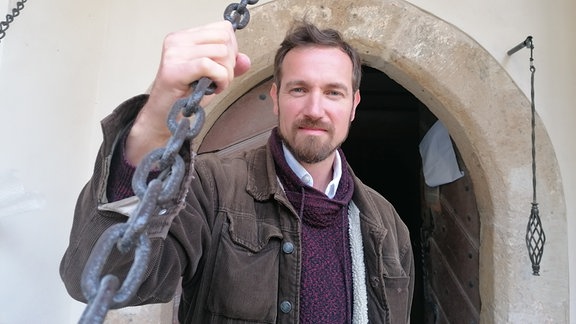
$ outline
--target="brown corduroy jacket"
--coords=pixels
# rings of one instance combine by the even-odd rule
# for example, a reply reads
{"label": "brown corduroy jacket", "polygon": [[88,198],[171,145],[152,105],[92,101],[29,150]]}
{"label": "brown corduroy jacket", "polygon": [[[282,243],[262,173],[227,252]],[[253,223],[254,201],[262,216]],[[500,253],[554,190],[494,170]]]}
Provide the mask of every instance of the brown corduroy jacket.
{"label": "brown corduroy jacket", "polygon": [[[299,323],[299,285],[301,258],[300,229],[299,218],[278,183],[271,154],[268,147],[264,146],[234,158],[222,159],[212,154],[198,156],[186,181],[191,186],[188,192],[184,183],[179,195],[170,206],[158,210],[158,214],[148,231],[152,239],[152,255],[145,279],[131,305],[166,302],[172,299],[180,283],[182,288],[179,315],[180,323]],[[363,296],[357,296],[358,287],[354,287],[354,313],[365,309],[366,315],[355,314],[356,321],[375,323],[408,323],[414,284],[413,254],[408,230],[390,203],[354,176],[355,191],[352,200],[357,209],[354,216],[359,219],[360,247],[362,251],[362,284]],[[68,248],[61,263],[60,272],[70,296],[85,302],[80,286],[81,275],[88,257],[97,239],[110,225],[126,221],[127,217],[120,212],[125,201],[109,203],[106,197],[107,181],[112,152],[122,130],[128,127],[145,101],[147,96],[138,96],[124,103],[103,121],[104,141],[100,149],[92,177],[79,196]],[[103,273],[114,273],[122,280],[133,262],[128,256],[115,253]]]}

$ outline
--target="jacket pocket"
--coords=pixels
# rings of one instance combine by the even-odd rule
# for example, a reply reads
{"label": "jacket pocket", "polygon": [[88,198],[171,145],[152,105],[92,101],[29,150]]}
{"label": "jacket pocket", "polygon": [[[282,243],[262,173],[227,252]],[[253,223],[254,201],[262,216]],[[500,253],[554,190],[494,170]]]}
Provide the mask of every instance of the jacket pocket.
{"label": "jacket pocket", "polygon": [[243,321],[263,323],[274,323],[276,319],[280,244],[282,237],[281,230],[274,226],[257,222],[253,217],[243,216],[228,217],[229,223],[225,222],[222,228],[221,237],[215,259],[213,276],[208,297],[208,308],[215,315]]}
{"label": "jacket pocket", "polygon": [[365,253],[367,254],[367,269],[373,296],[380,306],[375,308],[384,310],[384,314],[371,314],[371,323],[383,323],[396,324],[407,323],[409,318],[410,296],[410,290],[411,278],[405,269],[398,255],[397,242],[384,230],[372,230],[369,234],[371,239],[367,241]]}
{"label": "jacket pocket", "polygon": [[409,291],[410,277],[384,277],[384,283],[390,323],[408,323],[408,309],[406,308],[409,303],[409,299],[410,295]]}

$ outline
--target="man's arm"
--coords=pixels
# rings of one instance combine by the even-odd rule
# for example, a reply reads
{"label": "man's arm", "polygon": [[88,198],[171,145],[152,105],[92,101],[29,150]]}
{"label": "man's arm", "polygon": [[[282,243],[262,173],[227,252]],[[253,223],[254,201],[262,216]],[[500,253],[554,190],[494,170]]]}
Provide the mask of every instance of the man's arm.
{"label": "man's arm", "polygon": [[[201,27],[169,34],[164,41],[161,62],[149,96],[135,97],[122,105],[103,121],[104,139],[95,166],[92,178],[82,191],[78,199],[68,248],[61,262],[60,272],[70,294],[78,300],[84,300],[80,287],[81,274],[88,257],[97,240],[106,229],[115,224],[125,222],[128,218],[110,206],[107,189],[114,191],[118,188],[107,188],[110,170],[118,165],[111,166],[112,154],[124,129],[128,131],[123,155],[131,165],[137,165],[148,152],[158,147],[162,147],[170,136],[166,123],[168,113],[175,101],[190,94],[189,84],[206,76],[216,83],[218,93],[225,89],[236,75],[244,73],[250,66],[249,59],[238,51],[233,28],[229,22],[224,21]],[[184,197],[186,190],[181,189],[179,195],[163,214],[167,215],[149,227],[152,232],[152,259],[146,279],[132,304],[166,301],[170,299],[185,268],[194,270],[200,259],[190,256],[199,255],[209,236],[205,218],[200,216],[211,211],[208,188],[204,188],[198,183],[193,183],[196,194],[187,201],[192,205],[184,211]],[[115,251],[110,257],[103,274],[113,273],[123,280],[132,263],[132,257]],[[187,168],[186,180],[191,178],[191,171]],[[188,166],[191,156],[184,156]],[[182,218],[177,222],[171,223],[174,217]]]}
{"label": "man's arm", "polygon": [[[210,228],[207,221],[213,217],[213,194],[205,183],[209,183],[210,179],[204,179],[193,170],[186,177],[188,182],[193,174],[195,181],[189,182],[194,195],[186,194],[185,184],[182,184],[178,194],[168,205],[157,209],[148,228],[151,245],[150,261],[147,266],[146,277],[130,305],[163,302],[171,300],[181,277],[185,280],[190,280],[200,263],[204,249],[210,242]],[[75,299],[86,302],[81,289],[81,276],[88,258],[96,242],[105,230],[116,224],[126,222],[130,213],[125,211],[133,204],[135,196],[115,202],[109,200],[107,190],[110,179],[108,165],[119,157],[112,154],[122,137],[123,130],[129,127],[138,111],[146,101],[147,96],[139,96],[126,101],[102,122],[104,137],[95,165],[92,177],[82,191],[77,202],[69,244],[60,265],[60,274],[70,295]],[[133,251],[122,255],[113,247],[113,252],[107,259],[102,275],[113,274],[122,282],[133,263]],[[190,169],[190,156],[184,147],[182,152],[186,165],[186,169]],[[130,179],[119,179],[119,183]],[[178,221],[172,222],[176,216]],[[122,166],[114,165],[113,168]]]}
{"label": "man's arm", "polygon": [[[104,140],[96,160],[92,177],[81,192],[77,201],[69,243],[60,265],[60,274],[70,295],[77,300],[86,301],[81,289],[81,277],[87,260],[96,242],[105,230],[111,226],[120,223],[125,223],[128,219],[128,215],[120,212],[120,208],[115,208],[111,205],[119,203],[109,201],[106,188],[108,180],[109,165],[112,160],[112,154],[123,132],[130,124],[146,101],[147,96],[139,96],[126,101],[111,114],[103,120],[102,125],[104,133]],[[183,254],[178,247],[168,240],[164,243],[157,239],[153,240],[151,265],[162,259],[162,277],[171,279],[164,282],[164,290],[155,293],[151,283],[155,281],[156,273],[149,273],[147,280],[140,289],[138,296],[130,303],[135,304],[146,302],[157,302],[169,300],[176,286],[186,259],[177,257],[167,258],[168,255],[178,256]],[[114,250],[108,259],[106,267],[102,270],[102,275],[113,274],[122,280],[126,275],[133,261],[131,253],[123,255]]]}

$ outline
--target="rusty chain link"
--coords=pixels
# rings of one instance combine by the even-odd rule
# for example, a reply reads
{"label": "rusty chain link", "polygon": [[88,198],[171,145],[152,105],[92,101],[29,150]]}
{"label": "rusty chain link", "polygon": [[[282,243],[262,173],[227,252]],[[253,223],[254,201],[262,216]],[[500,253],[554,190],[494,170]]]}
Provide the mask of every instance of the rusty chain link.
{"label": "rusty chain link", "polygon": [[[205,113],[200,103],[203,96],[214,93],[215,85],[209,78],[204,77],[190,85],[194,90],[189,97],[180,99],[172,107],[167,119],[167,124],[172,134],[165,147],[154,150],[144,157],[137,167],[132,180],[132,187],[140,202],[135,212],[127,222],[113,225],[103,232],[93,249],[84,268],[81,279],[81,289],[88,303],[78,323],[89,324],[103,323],[107,313],[112,308],[120,308],[126,306],[136,293],[145,278],[150,256],[150,239],[146,230],[151,218],[163,216],[153,214],[157,208],[169,202],[177,193],[185,173],[185,164],[183,158],[178,154],[185,140],[191,140],[199,134],[204,122]],[[125,279],[122,283],[115,275],[107,274],[103,276],[102,271],[115,246],[123,255],[134,249],[134,260]],[[246,6],[256,4],[259,0],[241,0],[240,3],[232,3],[224,10],[224,19],[231,22],[234,30],[242,29],[247,26],[250,16]],[[147,178],[153,170],[160,170],[159,176],[147,184]],[[189,118],[178,118],[180,113],[185,117],[196,115],[192,126]]]}
{"label": "rusty chain link", "polygon": [[6,31],[9,27],[10,25],[13,21],[15,17],[17,17],[24,8],[24,3],[28,2],[26,0],[22,0],[17,2],[15,7],[13,9],[12,7],[12,12],[11,14],[7,14],[5,20],[0,22],[0,42],[6,35]]}

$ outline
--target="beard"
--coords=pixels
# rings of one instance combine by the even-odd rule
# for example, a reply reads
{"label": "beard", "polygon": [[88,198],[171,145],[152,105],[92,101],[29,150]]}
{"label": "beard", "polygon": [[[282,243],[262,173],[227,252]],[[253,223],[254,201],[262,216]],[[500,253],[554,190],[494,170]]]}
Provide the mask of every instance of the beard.
{"label": "beard", "polygon": [[[334,136],[334,130],[333,125],[305,117],[302,119],[295,122],[292,127],[292,137],[290,138],[278,128],[279,135],[288,149],[300,163],[313,164],[323,161],[333,153],[343,143],[344,139],[340,142],[332,145],[332,140]],[[296,139],[296,133],[300,127],[309,128],[316,128],[325,129],[328,135],[328,139],[324,141],[319,136],[306,136],[298,142]]]}

